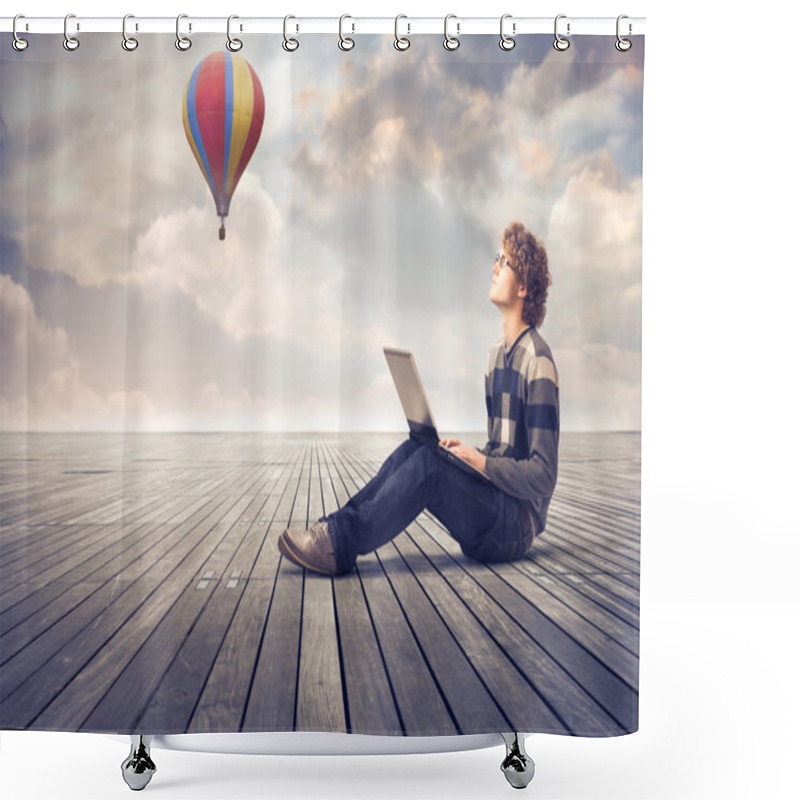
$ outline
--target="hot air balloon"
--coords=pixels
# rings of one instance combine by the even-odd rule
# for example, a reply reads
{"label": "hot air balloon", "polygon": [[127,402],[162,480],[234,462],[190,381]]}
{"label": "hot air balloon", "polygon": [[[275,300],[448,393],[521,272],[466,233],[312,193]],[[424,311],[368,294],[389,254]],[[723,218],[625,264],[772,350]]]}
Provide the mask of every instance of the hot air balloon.
{"label": "hot air balloon", "polygon": [[213,196],[221,223],[219,234],[220,241],[225,238],[225,218],[228,214],[232,196],[258,142],[263,124],[265,104],[261,84],[251,65],[241,56],[225,51],[219,51],[206,56],[195,68],[189,80],[184,94],[183,119],[186,136]]}

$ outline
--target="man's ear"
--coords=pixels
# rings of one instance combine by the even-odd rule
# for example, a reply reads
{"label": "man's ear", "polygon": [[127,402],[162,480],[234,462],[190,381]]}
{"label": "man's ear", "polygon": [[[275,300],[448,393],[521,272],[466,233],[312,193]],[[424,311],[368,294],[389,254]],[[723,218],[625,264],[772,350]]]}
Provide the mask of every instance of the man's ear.
{"label": "man's ear", "polygon": [[519,298],[523,298],[527,296],[527,289],[521,283],[518,290],[518,296]]}

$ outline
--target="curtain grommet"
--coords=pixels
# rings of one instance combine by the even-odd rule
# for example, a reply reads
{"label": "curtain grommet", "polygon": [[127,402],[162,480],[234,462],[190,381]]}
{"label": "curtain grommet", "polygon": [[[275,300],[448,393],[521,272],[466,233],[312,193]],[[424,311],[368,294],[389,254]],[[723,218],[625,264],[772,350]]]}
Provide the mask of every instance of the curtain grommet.
{"label": "curtain grommet", "polygon": [[[504,31],[505,19],[513,18],[511,14],[504,14],[500,20],[500,36],[499,47],[506,52],[513,50],[516,45],[516,40],[511,36],[506,35]],[[512,22],[512,33],[516,34],[516,24]]]}
{"label": "curtain grommet", "polygon": [[[395,38],[394,45],[395,49],[402,52],[408,50],[411,45],[411,40],[407,37],[401,37],[399,34],[399,23],[400,19],[407,19],[407,16],[400,14],[395,19]],[[410,36],[410,23],[407,23],[408,33]]]}
{"label": "curtain grommet", "polygon": [[[182,35],[180,29],[180,23],[182,19],[188,18],[188,14],[179,14],[176,20],[176,38],[175,45],[178,50],[184,52],[192,47],[192,40],[187,36]],[[189,28],[191,33],[191,22]]]}
{"label": "curtain grommet", "polygon": [[15,16],[14,15],[12,27],[13,37],[12,45],[16,51],[21,52],[27,49],[29,44],[28,40],[20,37],[17,31],[17,24],[19,19],[25,19],[24,15],[19,14]]}
{"label": "curtain grommet", "polygon": [[[64,35],[63,48],[71,52],[77,50],[80,45],[79,39],[70,35],[68,29],[69,20],[76,18],[76,14],[67,14],[64,19]],[[79,30],[79,24],[77,24],[76,30]]]}
{"label": "curtain grommet", "polygon": [[450,19],[455,19],[458,17],[454,14],[449,14],[445,17],[444,26],[444,38],[443,45],[446,50],[452,52],[458,49],[460,45],[460,41],[457,36],[460,32],[460,23],[457,21],[456,28],[456,36],[450,36],[448,29],[448,24]]}
{"label": "curtain grommet", "polygon": [[231,24],[234,19],[239,19],[238,15],[232,15],[228,17],[227,24],[227,35],[226,48],[231,52],[239,52],[243,47],[243,43],[241,39],[236,38],[231,36]]}
{"label": "curtain grommet", "polygon": [[[338,46],[343,52],[348,52],[355,47],[355,40],[351,37],[345,37],[343,31],[343,24],[345,19],[352,19],[351,15],[345,14],[340,17],[339,24],[339,39]],[[352,32],[355,32],[355,25],[352,23]]]}
{"label": "curtain grommet", "polygon": [[[555,17],[554,30],[555,39],[553,45],[556,50],[560,52],[566,51],[570,46],[570,40],[560,35],[558,29],[559,20],[568,18],[565,14],[560,14]],[[567,34],[569,37],[571,26],[569,22],[567,24]]]}
{"label": "curtain grommet", "polygon": [[[629,19],[628,15],[621,15],[617,18],[616,27],[616,39],[615,46],[618,51],[622,52],[626,52],[630,50],[632,46],[631,39],[623,38],[620,33],[620,24],[623,19]],[[629,34],[632,32],[632,27],[629,22],[628,29]]]}
{"label": "curtain grommet", "polygon": [[296,51],[299,47],[299,41],[295,38],[288,36],[287,29],[289,20],[296,19],[296,17],[292,15],[288,15],[284,18],[283,33],[283,41],[282,46],[285,51],[290,52]]}
{"label": "curtain grommet", "polygon": [[122,28],[122,36],[123,36],[121,44],[122,48],[128,52],[131,52],[137,49],[139,44],[138,39],[127,34],[127,21],[135,16],[131,14],[127,14],[123,17]]}

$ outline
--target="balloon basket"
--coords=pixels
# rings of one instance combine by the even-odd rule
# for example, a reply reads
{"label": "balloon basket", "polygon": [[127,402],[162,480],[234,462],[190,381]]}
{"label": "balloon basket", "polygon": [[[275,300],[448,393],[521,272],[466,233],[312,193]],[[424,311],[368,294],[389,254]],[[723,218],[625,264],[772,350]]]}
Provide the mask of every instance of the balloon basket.
{"label": "balloon basket", "polygon": [[219,240],[221,241],[225,240],[226,236],[226,231],[224,225],[221,225],[218,232]]}

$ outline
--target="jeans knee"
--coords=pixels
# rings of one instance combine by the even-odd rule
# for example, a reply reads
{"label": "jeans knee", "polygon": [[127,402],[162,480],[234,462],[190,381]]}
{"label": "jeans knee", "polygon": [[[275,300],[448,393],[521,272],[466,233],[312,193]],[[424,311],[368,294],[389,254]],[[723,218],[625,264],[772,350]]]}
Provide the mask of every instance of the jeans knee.
{"label": "jeans knee", "polygon": [[421,443],[414,439],[409,437],[394,451],[396,453],[405,457],[411,457],[416,451],[422,447]]}
{"label": "jeans knee", "polygon": [[438,490],[439,480],[439,468],[442,462],[432,448],[427,446],[417,444],[418,448],[412,457],[420,472],[424,477],[430,496]]}

